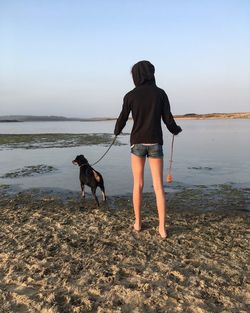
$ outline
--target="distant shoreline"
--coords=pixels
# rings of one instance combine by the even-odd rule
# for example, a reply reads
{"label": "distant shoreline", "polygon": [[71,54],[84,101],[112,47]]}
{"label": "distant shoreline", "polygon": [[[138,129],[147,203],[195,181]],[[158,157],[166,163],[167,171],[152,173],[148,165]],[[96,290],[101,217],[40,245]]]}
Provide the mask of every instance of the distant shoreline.
{"label": "distant shoreline", "polygon": [[[93,118],[70,118],[59,116],[39,116],[19,115],[8,116],[0,116],[0,123],[26,122],[45,122],[52,121],[50,122],[65,121],[73,121],[90,122],[116,120],[116,118],[109,117]],[[181,115],[175,115],[174,118],[178,120],[194,120],[229,119],[250,119],[250,112],[240,112],[236,113],[214,113],[200,114],[192,113]]]}
{"label": "distant shoreline", "polygon": [[194,120],[221,119],[250,119],[250,112],[242,112],[240,113],[216,113],[200,114],[190,113],[192,114],[178,115],[174,115],[175,119],[184,120]]}

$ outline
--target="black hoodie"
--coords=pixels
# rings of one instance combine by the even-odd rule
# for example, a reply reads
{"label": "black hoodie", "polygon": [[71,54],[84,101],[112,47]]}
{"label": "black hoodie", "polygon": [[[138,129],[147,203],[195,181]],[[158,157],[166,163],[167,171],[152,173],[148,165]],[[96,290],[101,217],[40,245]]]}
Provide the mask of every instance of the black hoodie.
{"label": "black hoodie", "polygon": [[180,126],[177,126],[170,111],[170,106],[168,98],[164,91],[156,86],[154,74],[155,70],[153,65],[148,61],[140,61],[133,66],[132,71],[133,80],[136,87],[125,95],[122,110],[117,120],[115,127],[114,134],[119,135],[125,126],[131,110],[134,122],[131,134],[130,141],[131,145],[141,143],[157,143],[161,145],[163,144],[161,122],[161,118],[172,134],[176,135],[182,131]]}

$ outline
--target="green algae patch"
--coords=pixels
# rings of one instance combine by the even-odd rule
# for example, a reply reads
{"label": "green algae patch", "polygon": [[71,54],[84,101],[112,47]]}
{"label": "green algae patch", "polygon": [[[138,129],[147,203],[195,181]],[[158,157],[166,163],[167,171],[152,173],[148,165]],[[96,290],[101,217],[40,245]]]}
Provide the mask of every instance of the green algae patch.
{"label": "green algae patch", "polygon": [[4,184],[0,184],[0,189],[1,189],[5,190],[10,188],[10,185]]}
{"label": "green algae patch", "polygon": [[[7,149],[29,149],[52,148],[58,148],[73,147],[85,145],[107,145],[111,144],[114,135],[105,133],[99,134],[100,133],[86,134],[77,134],[55,133],[49,133],[47,134],[0,134],[0,150]],[[116,140],[115,145],[121,145],[122,143]]]}
{"label": "green algae patch", "polygon": [[46,165],[44,164],[40,164],[38,165],[30,166],[26,166],[20,169],[17,169],[13,171],[11,171],[0,177],[2,178],[13,178],[26,177],[38,175],[45,174],[56,171],[57,170],[55,167]]}
{"label": "green algae patch", "polygon": [[169,199],[168,204],[170,208],[185,210],[200,210],[204,211],[217,210],[219,209],[231,211],[233,210],[246,211],[250,211],[250,188],[240,188],[233,184],[221,184],[223,185],[206,186],[199,186],[187,188],[183,188],[183,189],[170,195],[169,194]]}
{"label": "green algae patch", "polygon": [[195,170],[208,170],[209,171],[213,169],[214,168],[208,167],[204,166],[206,167],[199,166],[197,167],[188,167],[188,169]]}
{"label": "green algae patch", "polygon": [[4,195],[5,194],[12,189],[11,185],[5,184],[0,184],[0,195]]}

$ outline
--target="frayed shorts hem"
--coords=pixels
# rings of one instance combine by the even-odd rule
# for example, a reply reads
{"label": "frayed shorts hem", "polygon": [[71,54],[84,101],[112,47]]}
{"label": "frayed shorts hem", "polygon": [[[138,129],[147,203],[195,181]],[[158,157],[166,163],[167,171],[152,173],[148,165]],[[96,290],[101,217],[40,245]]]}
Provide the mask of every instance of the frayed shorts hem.
{"label": "frayed shorts hem", "polygon": [[160,158],[162,159],[164,157],[163,152],[162,145],[156,144],[150,145],[138,144],[134,144],[131,148],[131,153],[136,156],[143,158],[147,157],[150,158]]}

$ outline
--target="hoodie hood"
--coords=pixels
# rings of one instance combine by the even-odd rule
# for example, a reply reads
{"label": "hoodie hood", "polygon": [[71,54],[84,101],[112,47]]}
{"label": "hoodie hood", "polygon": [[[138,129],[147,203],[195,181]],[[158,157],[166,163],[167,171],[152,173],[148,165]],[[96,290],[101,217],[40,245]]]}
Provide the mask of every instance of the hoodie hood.
{"label": "hoodie hood", "polygon": [[144,61],[146,60],[136,63],[132,68],[132,75],[134,83],[136,87],[142,85],[146,83],[155,83],[155,76],[154,78],[155,69],[153,65],[148,61]]}

